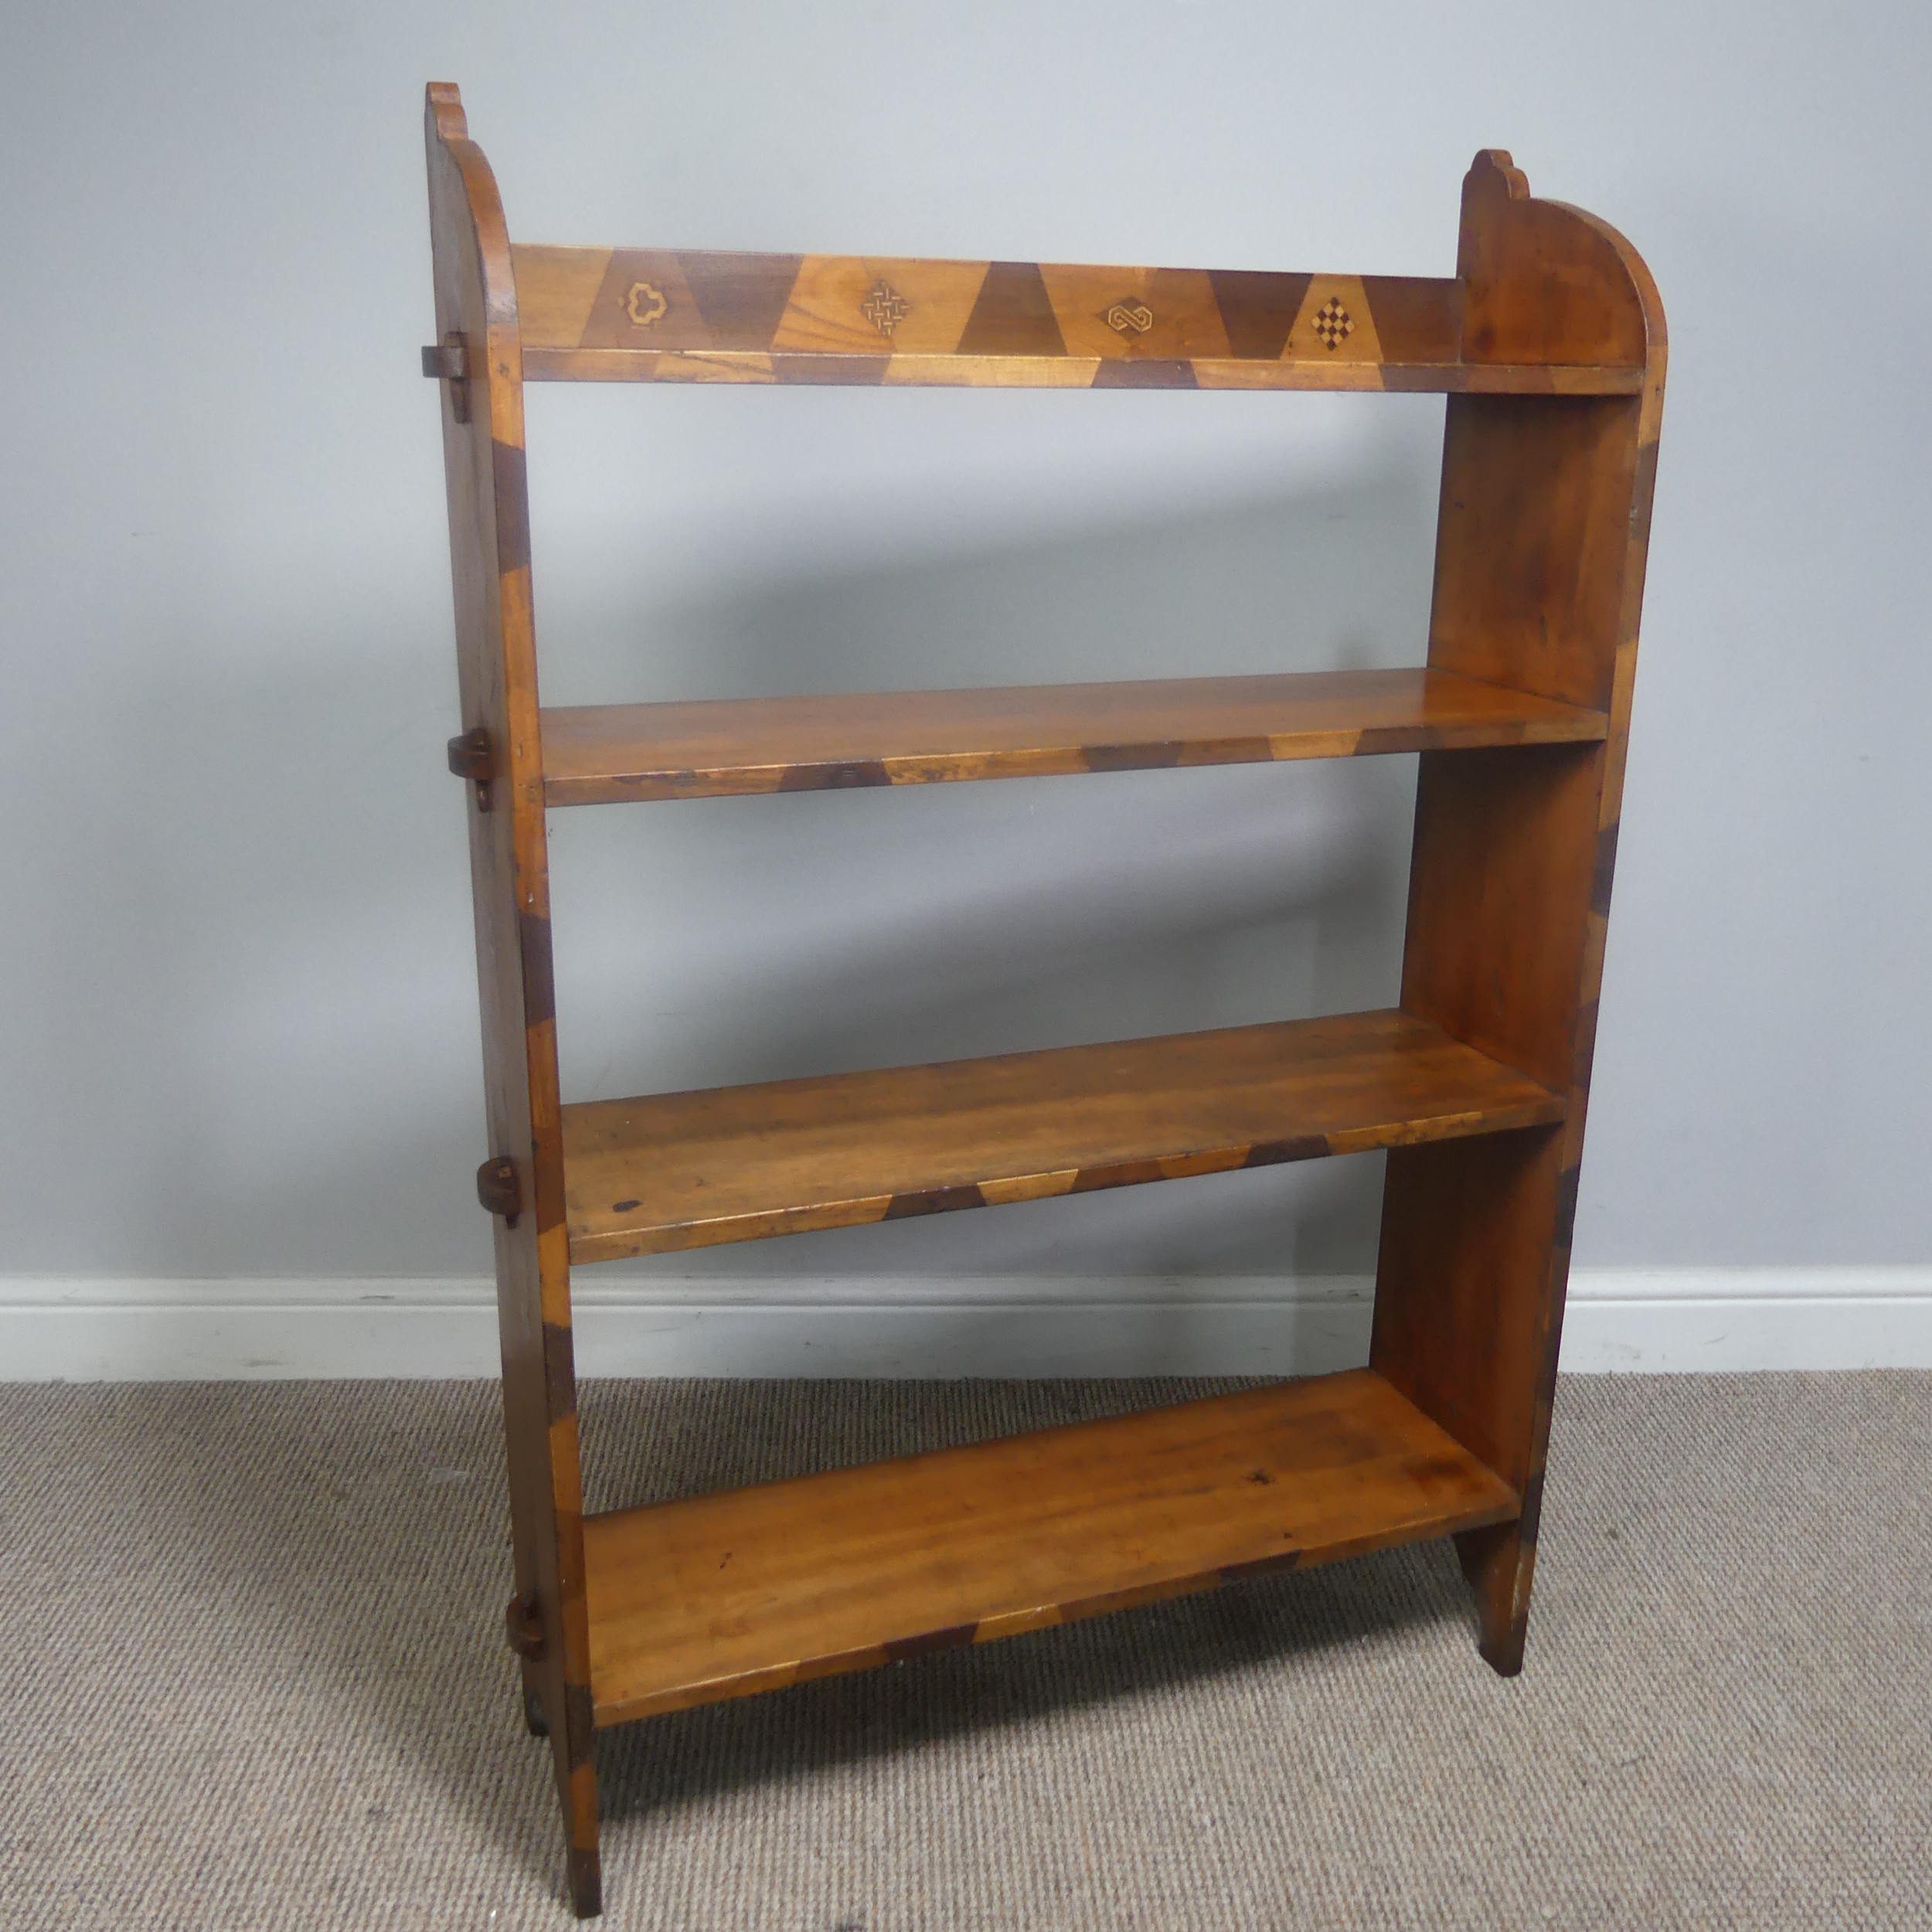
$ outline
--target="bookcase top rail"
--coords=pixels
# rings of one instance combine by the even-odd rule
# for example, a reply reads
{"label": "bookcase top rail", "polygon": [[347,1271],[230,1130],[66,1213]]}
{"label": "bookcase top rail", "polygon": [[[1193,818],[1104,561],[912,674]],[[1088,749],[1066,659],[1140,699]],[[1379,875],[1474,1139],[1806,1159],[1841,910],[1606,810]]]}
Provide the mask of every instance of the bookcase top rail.
{"label": "bookcase top rail", "polygon": [[1464,284],[1454,279],[519,245],[511,250],[526,380],[803,383],[815,384],[1419,391],[1598,394],[1634,393],[1643,381],[1642,361],[1471,359],[1464,353]]}

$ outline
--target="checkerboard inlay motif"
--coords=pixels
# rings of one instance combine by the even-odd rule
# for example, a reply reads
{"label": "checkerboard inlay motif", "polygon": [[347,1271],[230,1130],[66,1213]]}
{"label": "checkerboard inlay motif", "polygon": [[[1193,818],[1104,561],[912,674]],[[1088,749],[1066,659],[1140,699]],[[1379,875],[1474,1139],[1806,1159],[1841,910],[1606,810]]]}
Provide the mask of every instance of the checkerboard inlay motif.
{"label": "checkerboard inlay motif", "polygon": [[1315,332],[1327,349],[1332,352],[1353,332],[1355,322],[1338,298],[1332,297],[1317,313],[1311,325]]}

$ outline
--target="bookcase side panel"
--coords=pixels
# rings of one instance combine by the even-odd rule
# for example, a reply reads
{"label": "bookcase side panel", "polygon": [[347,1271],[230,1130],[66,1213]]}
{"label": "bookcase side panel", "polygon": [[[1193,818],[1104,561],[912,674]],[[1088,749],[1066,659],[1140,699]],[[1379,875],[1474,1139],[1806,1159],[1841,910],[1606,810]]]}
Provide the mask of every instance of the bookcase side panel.
{"label": "bookcase side panel", "polygon": [[[1447,406],[1430,665],[1607,713],[1604,745],[1422,760],[1403,985],[1403,1007],[1565,1094],[1568,1113],[1560,1129],[1462,1148],[1409,1149],[1391,1157],[1385,1194],[1372,1362],[1390,1381],[1514,1486],[1524,1499],[1521,1522],[1462,1539],[1483,1611],[1485,1655],[1505,1672],[1520,1665],[1568,1268],[1624,763],[1662,381],[1662,321],[1648,276],[1620,237],[1576,211],[1528,200],[1526,187],[1479,160],[1465,199],[1462,266],[1471,279],[1467,325],[1500,353],[1523,353],[1526,333],[1613,346],[1636,316],[1647,355],[1645,391],[1632,398],[1453,397]],[[1595,321],[1584,298],[1591,277],[1606,277]],[[1539,304],[1538,278],[1557,294]]]}
{"label": "bookcase side panel", "polygon": [[459,679],[464,734],[481,733],[482,778],[466,784],[490,1157],[507,1164],[494,1226],[517,1602],[536,1611],[523,1617],[525,1685],[542,1706],[568,1832],[571,1895],[580,1915],[598,1910],[600,1890],[589,1655],[549,913],[547,860],[532,604],[520,354],[508,240],[493,179],[481,152],[468,142],[455,90],[431,87],[425,111],[437,327],[440,342],[461,345],[464,376],[441,388]]}

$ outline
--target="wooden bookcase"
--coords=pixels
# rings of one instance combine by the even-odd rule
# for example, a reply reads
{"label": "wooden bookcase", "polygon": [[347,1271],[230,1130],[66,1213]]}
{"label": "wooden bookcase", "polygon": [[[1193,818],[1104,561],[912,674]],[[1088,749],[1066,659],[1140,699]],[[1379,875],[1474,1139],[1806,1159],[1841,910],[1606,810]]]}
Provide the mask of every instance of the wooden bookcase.
{"label": "wooden bookcase", "polygon": [[[468,796],[489,1141],[478,1193],[493,1213],[516,1579],[508,1620],[532,1728],[549,1737],[568,1832],[570,1894],[580,1916],[600,1906],[593,1733],[597,1727],[1419,1539],[1453,1535],[1478,1602],[1482,1655],[1505,1675],[1521,1668],[1603,957],[1665,375],[1665,323],[1651,277],[1622,237],[1590,215],[1533,198],[1504,152],[1479,154],[1466,179],[1454,279],[1325,276],[515,247],[454,87],[431,85],[426,114],[437,341],[423,355],[441,390],[463,730],[450,752]],[[537,687],[524,452],[523,383],[543,379],[1440,391],[1448,395],[1431,624],[1418,669],[543,710]],[[1420,754],[1406,937],[1399,1009],[714,1090],[566,1104],[556,1054],[545,814],[572,804],[1396,752]],[[1375,1148],[1389,1150],[1368,1369],[874,1465],[586,1518],[582,1509],[570,1323],[574,1264]]]}

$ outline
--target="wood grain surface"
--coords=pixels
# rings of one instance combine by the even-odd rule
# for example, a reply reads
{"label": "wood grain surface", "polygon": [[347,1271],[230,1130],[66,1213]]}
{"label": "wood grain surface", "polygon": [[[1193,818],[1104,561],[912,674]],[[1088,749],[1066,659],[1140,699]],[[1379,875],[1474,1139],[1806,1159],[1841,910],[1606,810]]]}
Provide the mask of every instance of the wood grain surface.
{"label": "wood grain surface", "polygon": [[1630,244],[1592,216],[1535,199],[1506,153],[1479,155],[1466,180],[1458,267],[1466,288],[1465,353],[1639,359],[1646,373],[1640,394],[1594,398],[1452,397],[1447,406],[1429,664],[1609,715],[1604,744],[1421,759],[1402,1005],[1568,1097],[1564,1123],[1549,1133],[1393,1152],[1387,1170],[1371,1362],[1524,1497],[1520,1519],[1461,1539],[1482,1617],[1482,1654],[1504,1675],[1521,1668],[1555,1390],[1627,743],[1665,371],[1666,328],[1654,282]]}
{"label": "wood grain surface", "polygon": [[1264,1573],[1513,1518],[1515,1493],[1377,1376],[1357,1371],[588,1519],[586,1524],[596,1722],[604,1725],[970,1642],[984,1641]]}
{"label": "wood grain surface", "polygon": [[517,318],[504,218],[489,166],[471,141],[455,88],[434,83],[426,91],[425,124],[437,338],[463,345],[464,380],[440,382],[461,723],[488,744],[493,774],[487,789],[465,782],[481,1022],[485,1114],[491,1161],[508,1163],[526,1212],[493,1219],[516,1595],[535,1607],[543,1648],[521,1662],[526,1710],[541,1710],[565,1818],[570,1893],[580,1915],[599,1910],[600,1882],[583,1575],[580,1481],[563,1185],[544,808]]}
{"label": "wood grain surface", "polygon": [[1619,364],[1614,340],[1582,356],[1539,339],[1513,361],[1464,354],[1464,284],[1447,279],[519,245],[513,251],[527,379],[1052,386],[1338,389],[1556,393],[1629,393],[1641,381],[1641,357]]}
{"label": "wood grain surface", "polygon": [[[1467,177],[1453,280],[511,246],[495,182],[450,86],[427,99],[436,317],[423,366],[441,393],[491,1159],[518,1183],[493,1191],[519,1640],[527,1699],[550,1736],[578,1913],[600,1906],[593,1724],[756,1690],[1416,1536],[1452,1532],[1476,1592],[1485,1657],[1504,1673],[1520,1668],[1532,1581],[1613,872],[1663,394],[1666,338],[1658,292],[1636,251],[1594,216],[1535,198],[1505,152],[1479,153]],[[542,711],[538,692],[522,402],[526,379],[601,379],[1449,392],[1427,670]],[[1397,751],[1422,754],[1400,1010],[563,1107],[558,1085],[544,812],[549,804]],[[573,1264],[1375,1148],[1390,1149],[1370,1369],[1322,1381],[594,1519],[582,1518],[569,1288]]]}
{"label": "wood grain surface", "polygon": [[1607,726],[1602,713],[1440,671],[1395,669],[549,709],[542,716],[546,794],[550,806],[742,794],[1601,740]]}
{"label": "wood grain surface", "polygon": [[1032,1199],[1550,1123],[1563,1116],[1557,1096],[1420,1020],[1393,1010],[566,1107],[563,1132],[571,1256],[578,1264]]}

